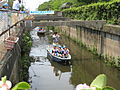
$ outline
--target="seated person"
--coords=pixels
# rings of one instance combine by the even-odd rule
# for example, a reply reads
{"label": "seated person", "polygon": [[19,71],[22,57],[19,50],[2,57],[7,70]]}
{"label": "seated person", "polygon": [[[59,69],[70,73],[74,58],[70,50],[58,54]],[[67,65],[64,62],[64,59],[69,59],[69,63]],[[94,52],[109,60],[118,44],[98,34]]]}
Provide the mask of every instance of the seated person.
{"label": "seated person", "polygon": [[39,31],[42,31],[43,29],[44,28],[39,28]]}
{"label": "seated person", "polygon": [[64,55],[64,51],[62,47],[58,47],[58,53],[60,57],[63,57]]}
{"label": "seated person", "polygon": [[65,47],[64,50],[64,57],[67,58],[69,53],[69,49]]}
{"label": "seated person", "polygon": [[55,56],[59,55],[58,54],[58,51],[57,46],[54,46],[52,50],[52,54]]}

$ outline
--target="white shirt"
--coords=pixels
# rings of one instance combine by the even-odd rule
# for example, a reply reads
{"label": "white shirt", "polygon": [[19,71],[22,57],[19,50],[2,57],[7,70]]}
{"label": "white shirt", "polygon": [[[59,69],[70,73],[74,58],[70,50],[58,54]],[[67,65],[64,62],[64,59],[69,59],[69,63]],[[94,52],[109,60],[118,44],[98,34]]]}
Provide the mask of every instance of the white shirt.
{"label": "white shirt", "polygon": [[13,2],[13,6],[12,9],[19,10],[20,10],[21,5],[18,0],[16,0]]}

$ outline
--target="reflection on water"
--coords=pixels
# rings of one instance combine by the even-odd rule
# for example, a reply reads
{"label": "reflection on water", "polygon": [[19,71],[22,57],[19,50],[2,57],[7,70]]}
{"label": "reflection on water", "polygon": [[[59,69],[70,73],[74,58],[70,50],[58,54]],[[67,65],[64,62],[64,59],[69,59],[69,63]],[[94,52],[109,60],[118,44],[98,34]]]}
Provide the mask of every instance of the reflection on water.
{"label": "reflection on water", "polygon": [[100,74],[103,73],[107,75],[107,83],[108,85],[113,87],[117,89],[118,90],[120,89],[120,71],[119,71],[112,67],[108,66],[104,64],[103,60],[101,60],[97,57],[93,55],[85,49],[82,48],[77,45],[79,44],[77,44],[71,40],[67,38],[63,37],[62,39],[62,43],[66,44],[70,49],[72,57],[72,72],[70,80],[73,85],[76,85],[80,83],[85,83],[90,84],[95,77]]}
{"label": "reflection on water", "polygon": [[49,40],[48,40],[47,36],[42,36],[40,35],[38,36],[36,31],[32,31],[31,34],[33,41],[33,46],[30,53],[30,56],[32,56],[34,60],[34,62],[32,62],[30,67],[29,70],[29,74],[30,78],[29,81],[31,82],[31,86],[32,86],[31,90],[75,90],[75,86],[80,83],[85,83],[90,84],[92,81],[98,74],[103,73],[107,75],[108,79],[108,85],[113,87],[117,89],[118,90],[120,89],[120,73],[119,71],[115,69],[105,65],[102,60],[93,55],[85,49],[82,48],[77,45],[76,43],[65,37],[62,37],[61,43],[63,44],[63,43],[67,46],[68,46],[71,52],[72,58],[72,65],[64,65],[51,61],[47,59],[47,53],[46,49],[52,44],[49,44]]}
{"label": "reflection on water", "polygon": [[29,82],[30,82],[32,87],[31,90],[73,90],[74,88],[75,87],[71,84],[70,83],[71,69],[69,65],[67,66],[65,66],[61,64],[51,61],[50,62],[47,58],[47,50],[46,52],[47,46],[48,48],[51,44],[47,43],[49,42],[47,36],[42,36],[40,35],[38,36],[36,31],[32,31],[31,34],[33,41],[33,47],[31,49],[30,56],[32,56],[34,60],[34,62],[32,62],[30,67],[29,70],[29,78],[30,76]]}

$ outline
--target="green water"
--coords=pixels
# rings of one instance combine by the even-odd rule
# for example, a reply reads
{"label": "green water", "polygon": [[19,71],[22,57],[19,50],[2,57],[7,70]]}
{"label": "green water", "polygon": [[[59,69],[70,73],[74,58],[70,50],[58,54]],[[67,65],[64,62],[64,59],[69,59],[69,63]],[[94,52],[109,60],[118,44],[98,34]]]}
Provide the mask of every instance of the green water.
{"label": "green water", "polygon": [[31,50],[30,56],[31,56],[34,58],[35,62],[32,62],[30,68],[29,67],[29,72],[30,80],[32,88],[31,90],[75,90],[75,86],[81,83],[85,83],[89,85],[96,76],[102,73],[106,74],[107,76],[107,85],[111,86],[117,89],[118,90],[120,90],[120,71],[112,67],[108,66],[105,64],[104,64],[103,60],[102,60],[97,57],[93,55],[87,50],[79,46],[78,44],[66,37],[62,36],[61,40],[61,44],[63,44],[67,46],[70,50],[70,52],[72,56],[71,65],[65,65],[61,64],[51,61],[47,58],[47,52],[46,50],[49,45],[52,45],[48,42],[50,42],[47,36],[40,36],[38,37],[35,31],[32,31],[33,41],[33,46]]}

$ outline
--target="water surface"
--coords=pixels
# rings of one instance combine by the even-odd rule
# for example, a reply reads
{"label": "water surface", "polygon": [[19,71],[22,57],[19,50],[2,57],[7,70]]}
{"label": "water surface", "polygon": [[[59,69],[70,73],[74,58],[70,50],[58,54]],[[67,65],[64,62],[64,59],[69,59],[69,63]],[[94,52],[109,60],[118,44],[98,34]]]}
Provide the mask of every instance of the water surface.
{"label": "water surface", "polygon": [[47,59],[47,53],[46,49],[51,45],[49,42],[47,35],[43,36],[38,36],[36,31],[31,31],[31,35],[33,40],[33,46],[31,50],[30,55],[31,56],[34,58],[34,62],[32,62],[30,67],[29,70],[29,74],[30,78],[29,81],[31,82],[31,86],[32,86],[31,90],[75,90],[75,86],[79,84],[80,83],[86,83],[89,85],[96,76],[102,73],[106,74],[108,79],[108,85],[113,87],[117,89],[118,90],[120,90],[120,71],[116,70],[116,69],[111,67],[104,64],[103,60],[101,60],[97,57],[93,55],[88,51],[85,49],[81,47],[73,41],[65,37],[62,37],[61,40],[61,44],[63,44],[69,47],[70,51],[72,56],[71,65],[65,65],[54,62]]}

